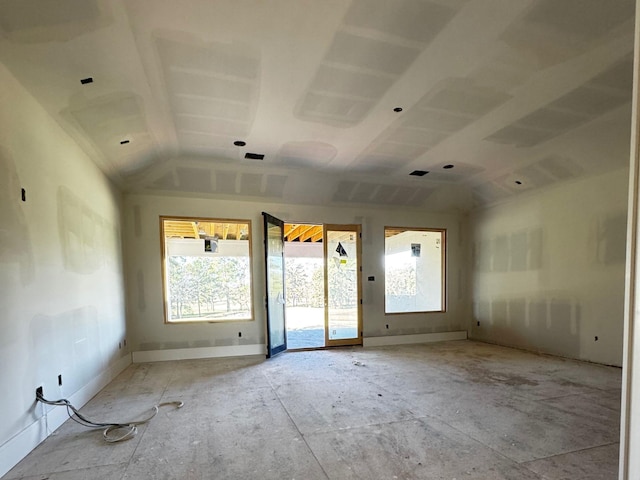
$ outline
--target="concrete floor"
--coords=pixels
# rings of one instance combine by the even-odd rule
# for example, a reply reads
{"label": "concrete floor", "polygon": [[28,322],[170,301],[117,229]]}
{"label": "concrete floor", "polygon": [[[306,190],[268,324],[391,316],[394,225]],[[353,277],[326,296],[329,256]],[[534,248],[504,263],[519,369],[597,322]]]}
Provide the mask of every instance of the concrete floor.
{"label": "concrete floor", "polygon": [[132,365],[81,410],[91,420],[118,421],[134,419],[161,401],[184,400],[184,408],[165,407],[134,439],[118,444],[104,444],[101,432],[87,429],[69,420],[3,478],[8,479],[68,480],[145,479],[488,479],[616,479],[617,471],[621,370],[468,341],[365,349],[359,348],[287,353],[268,361],[247,358],[180,361]]}

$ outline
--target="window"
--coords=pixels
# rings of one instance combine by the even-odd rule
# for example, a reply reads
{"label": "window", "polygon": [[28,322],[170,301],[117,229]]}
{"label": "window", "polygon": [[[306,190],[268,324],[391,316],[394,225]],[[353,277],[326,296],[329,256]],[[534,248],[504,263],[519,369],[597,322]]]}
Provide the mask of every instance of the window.
{"label": "window", "polygon": [[436,312],[445,312],[445,249],[446,229],[413,229],[397,227],[385,227],[385,313]]}
{"label": "window", "polygon": [[162,255],[165,313],[165,320],[170,323],[195,322],[243,321],[253,320],[252,284],[251,277],[251,225],[249,220],[234,220],[161,217]]}

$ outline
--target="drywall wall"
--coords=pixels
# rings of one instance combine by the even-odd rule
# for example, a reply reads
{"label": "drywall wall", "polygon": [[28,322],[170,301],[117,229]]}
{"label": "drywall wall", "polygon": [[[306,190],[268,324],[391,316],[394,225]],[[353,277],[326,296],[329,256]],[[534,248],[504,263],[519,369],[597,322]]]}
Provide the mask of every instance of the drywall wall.
{"label": "drywall wall", "polygon": [[[128,315],[132,350],[149,351],[223,347],[225,354],[231,351],[225,347],[260,345],[264,344],[265,329],[264,284],[264,254],[261,211],[265,211],[287,222],[296,223],[362,224],[363,332],[365,337],[388,336],[453,331],[465,328],[468,315],[468,297],[465,287],[463,256],[467,254],[464,233],[460,228],[466,224],[457,214],[431,214],[417,209],[353,208],[322,207],[262,202],[255,200],[202,199],[131,194],[125,196],[124,218],[126,273],[128,287]],[[212,218],[247,219],[251,221],[253,258],[252,267],[255,320],[248,322],[192,324],[164,324],[159,216],[188,216]],[[448,309],[446,313],[384,315],[384,226],[447,228],[448,234],[448,291]],[[368,281],[368,276],[373,276],[376,280]]]}
{"label": "drywall wall", "polygon": [[[35,404],[35,388],[42,385],[47,398],[71,397],[79,406],[92,396],[131,360],[123,344],[126,332],[120,229],[121,196],[87,156],[16,81],[4,67],[0,65],[0,229],[0,383],[3,393],[0,398],[0,477],[66,419],[66,413],[59,407],[50,408],[45,419],[43,406]],[[57,384],[61,374],[62,385]]]}
{"label": "drywall wall", "polygon": [[473,299],[473,316],[469,331],[470,338],[612,365],[621,365],[625,274],[625,257],[628,169],[621,168],[616,171],[571,182],[522,196],[507,203],[474,212],[471,216],[472,252],[471,294]]}

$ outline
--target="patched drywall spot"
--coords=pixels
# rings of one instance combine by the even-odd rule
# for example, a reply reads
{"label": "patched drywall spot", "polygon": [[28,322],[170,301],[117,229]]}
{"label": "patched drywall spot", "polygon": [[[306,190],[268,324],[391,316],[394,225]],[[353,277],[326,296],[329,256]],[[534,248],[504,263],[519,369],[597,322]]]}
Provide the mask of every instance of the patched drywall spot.
{"label": "patched drywall spot", "polygon": [[140,238],[142,235],[142,225],[141,212],[141,208],[138,204],[133,207],[133,217],[134,229],[134,233],[137,238]]}
{"label": "patched drywall spot", "polygon": [[32,243],[26,216],[23,210],[25,204],[21,200],[21,189],[25,186],[20,183],[15,164],[8,150],[0,146],[0,263],[18,263],[20,267],[20,277],[22,285],[25,286],[34,280],[35,272]]}
{"label": "patched drywall spot", "polygon": [[5,37],[14,42],[27,43],[54,42],[65,42],[86,33],[103,28],[114,22],[109,2],[102,0],[57,0],[53,2],[45,0],[2,0],[2,15],[0,15],[0,29]]}
{"label": "patched drywall spot", "polygon": [[508,272],[509,254],[509,250],[508,239],[507,235],[499,235],[493,239],[492,264],[492,270],[495,272]]}
{"label": "patched drywall spot", "polygon": [[517,297],[496,297],[489,300],[477,300],[474,304],[474,322],[471,330],[472,338],[489,338],[502,344],[521,347],[566,356],[578,357],[580,352],[580,343],[581,306],[574,298],[550,294],[531,298]]}
{"label": "patched drywall spot", "polygon": [[65,270],[83,274],[93,273],[106,263],[107,252],[114,251],[118,247],[112,242],[116,242],[115,227],[92,209],[83,201],[67,188],[61,185],[58,190],[58,225]]}
{"label": "patched drywall spot", "polygon": [[144,278],[144,274],[142,270],[138,270],[136,275],[137,287],[137,296],[138,310],[142,312],[146,310],[145,289]]}
{"label": "patched drywall spot", "polygon": [[627,212],[618,212],[600,218],[596,220],[594,230],[595,242],[595,253],[596,261],[601,264],[608,265],[624,264],[626,259]]}
{"label": "patched drywall spot", "polygon": [[543,233],[541,228],[534,228],[499,235],[491,239],[482,239],[474,242],[472,253],[472,264],[474,269],[479,272],[514,272],[536,270],[542,268],[543,258]]}

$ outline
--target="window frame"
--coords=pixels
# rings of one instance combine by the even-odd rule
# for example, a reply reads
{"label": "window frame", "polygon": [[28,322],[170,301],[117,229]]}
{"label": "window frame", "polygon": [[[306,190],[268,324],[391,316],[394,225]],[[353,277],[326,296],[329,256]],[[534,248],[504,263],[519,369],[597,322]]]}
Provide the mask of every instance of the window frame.
{"label": "window frame", "polygon": [[[203,217],[181,216],[165,216],[161,215],[159,218],[160,242],[161,252],[161,272],[164,318],[164,325],[206,324],[211,324],[247,322],[255,321],[254,294],[253,259],[252,223],[250,219],[232,219]],[[250,314],[249,318],[235,319],[181,320],[179,321],[171,320],[170,316],[171,312],[169,293],[168,279],[166,238],[165,235],[165,221],[201,222],[214,223],[231,223],[246,224],[248,228],[249,270],[248,269],[249,276]]]}
{"label": "window frame", "polygon": [[[384,226],[383,262],[384,276],[384,303],[383,307],[385,316],[396,315],[433,314],[441,314],[447,312],[447,261],[448,257],[447,252],[447,228],[419,227]],[[387,269],[386,265],[387,247],[387,230],[425,232],[435,232],[441,234],[441,282],[441,310],[421,310],[397,312],[387,312]]]}

